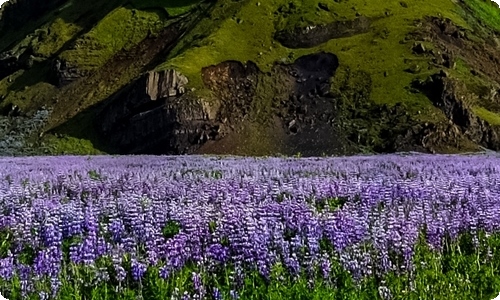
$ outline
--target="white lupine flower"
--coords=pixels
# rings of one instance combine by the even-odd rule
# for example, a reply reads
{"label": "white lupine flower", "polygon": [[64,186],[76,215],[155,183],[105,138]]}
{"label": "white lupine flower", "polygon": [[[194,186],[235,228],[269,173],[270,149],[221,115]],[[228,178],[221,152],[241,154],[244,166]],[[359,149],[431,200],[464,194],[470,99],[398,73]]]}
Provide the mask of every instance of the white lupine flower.
{"label": "white lupine flower", "polygon": [[0,292],[0,300],[9,300],[5,298],[5,296],[4,298]]}
{"label": "white lupine flower", "polygon": [[500,292],[499,295],[493,299],[491,300],[500,300]]}

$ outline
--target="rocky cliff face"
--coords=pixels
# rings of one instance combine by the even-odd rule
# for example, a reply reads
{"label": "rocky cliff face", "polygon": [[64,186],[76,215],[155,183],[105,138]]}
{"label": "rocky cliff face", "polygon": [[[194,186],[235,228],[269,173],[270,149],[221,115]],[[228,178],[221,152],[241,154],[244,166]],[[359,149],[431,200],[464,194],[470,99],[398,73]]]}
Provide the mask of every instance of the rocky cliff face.
{"label": "rocky cliff face", "polygon": [[[421,1],[411,0],[380,5],[356,0],[334,2],[286,0],[262,2],[222,0],[212,1],[191,0],[180,6],[163,1],[136,1],[114,0],[105,4],[58,1],[16,0],[1,9],[0,24],[0,112],[17,125],[44,106],[53,113],[29,133],[30,146],[58,153],[70,153],[82,143],[110,153],[190,154],[197,153],[270,155],[320,155],[402,151],[449,152],[469,151],[484,148],[500,151],[500,55],[498,34],[500,25],[490,21],[500,17],[500,9],[481,0],[443,1],[427,5]],[[20,20],[37,20],[19,30],[6,30],[21,26]]]}
{"label": "rocky cliff face", "polygon": [[98,118],[101,122],[97,124],[98,129],[109,141],[115,147],[126,153],[173,154],[192,153],[205,142],[217,135],[218,127],[214,121],[214,115],[202,101],[185,94],[185,86],[188,82],[186,77],[173,70],[167,70],[160,72],[149,72],[111,99]]}
{"label": "rocky cliff face", "polygon": [[446,131],[444,131],[442,135],[450,139],[457,139],[461,134],[473,142],[486,148],[496,151],[500,151],[500,140],[498,135],[500,128],[491,126],[488,122],[483,120],[473,113],[472,109],[466,102],[472,95],[468,93],[464,83],[458,81],[448,77],[449,75],[443,71],[441,73],[430,76],[420,87],[428,96],[435,106],[442,110],[448,119],[453,127]]}

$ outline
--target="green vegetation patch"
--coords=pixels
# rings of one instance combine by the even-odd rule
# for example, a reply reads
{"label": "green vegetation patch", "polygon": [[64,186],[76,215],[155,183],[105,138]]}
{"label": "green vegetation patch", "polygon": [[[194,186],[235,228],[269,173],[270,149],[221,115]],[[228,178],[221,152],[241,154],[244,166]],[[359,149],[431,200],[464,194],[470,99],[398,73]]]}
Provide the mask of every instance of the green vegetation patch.
{"label": "green vegetation patch", "polygon": [[149,12],[123,7],[119,7],[113,11],[103,19],[93,28],[87,33],[77,39],[73,48],[65,51],[61,54],[61,58],[76,66],[82,70],[92,70],[100,67],[118,52],[122,50],[128,50],[151,34],[156,32],[164,27],[164,18],[156,12]]}
{"label": "green vegetation patch", "polygon": [[[428,65],[427,59],[417,58],[411,53],[411,42],[403,42],[407,34],[417,29],[413,21],[429,16],[441,16],[449,18],[461,26],[467,25],[459,15],[458,6],[451,1],[424,1],[410,0],[402,4],[397,1],[341,1],[337,2],[276,0],[272,1],[243,1],[235,3],[228,0],[221,0],[213,10],[209,19],[203,20],[198,27],[194,29],[192,36],[200,38],[193,42],[194,46],[177,49],[176,55],[157,68],[160,69],[174,68],[189,77],[191,85],[199,90],[204,88],[201,79],[201,68],[228,60],[253,61],[265,72],[269,72],[276,62],[290,63],[300,56],[321,51],[334,53],[339,56],[340,64],[363,71],[370,75],[373,83],[370,99],[376,103],[392,105],[399,102],[407,103],[411,113],[428,115],[436,113],[429,101],[424,95],[410,92],[408,88],[415,78],[424,78],[436,71]],[[274,33],[284,28],[354,19],[359,14],[373,19],[371,32],[345,38],[335,39],[310,49],[291,49],[284,47],[273,39]],[[419,72],[413,73],[405,71],[413,64],[419,64]]]}
{"label": "green vegetation patch", "polygon": [[96,149],[91,141],[85,139],[81,139],[65,135],[58,137],[52,135],[48,135],[44,140],[44,148],[47,150],[48,154],[55,155],[95,155],[104,154],[103,152]]}
{"label": "green vegetation patch", "polygon": [[495,2],[488,0],[466,0],[465,3],[472,11],[475,16],[480,20],[495,30],[500,31],[500,10],[499,6]]}
{"label": "green vegetation patch", "polygon": [[493,112],[492,112],[485,108],[481,107],[473,107],[473,111],[477,116],[486,121],[491,125],[500,125],[500,114]]}
{"label": "green vegetation patch", "polygon": [[67,43],[79,33],[82,28],[76,24],[68,23],[64,20],[60,18],[58,18],[47,28],[39,31],[38,42],[33,46],[33,50],[35,55],[45,57],[49,57],[61,49]]}
{"label": "green vegetation patch", "polygon": [[46,95],[50,95],[55,94],[56,90],[54,86],[48,83],[44,82],[39,82],[31,86],[27,86],[21,90],[16,91],[16,90],[8,92],[8,93],[4,100],[0,102],[0,108],[4,108],[11,104],[18,106],[21,111],[27,111],[36,109],[44,105],[45,98],[43,97]]}

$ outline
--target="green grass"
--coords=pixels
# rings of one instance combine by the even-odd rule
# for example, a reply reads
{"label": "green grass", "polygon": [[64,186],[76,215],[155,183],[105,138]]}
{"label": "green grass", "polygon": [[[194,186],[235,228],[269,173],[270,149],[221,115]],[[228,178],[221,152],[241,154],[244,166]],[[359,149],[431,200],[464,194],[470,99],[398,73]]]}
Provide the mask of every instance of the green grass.
{"label": "green grass", "polygon": [[146,38],[148,34],[156,32],[164,26],[163,17],[156,12],[149,12],[123,7],[119,7],[109,14],[87,33],[77,39],[73,48],[65,51],[59,56],[72,64],[83,70],[93,70],[99,68],[118,52],[122,50],[127,50]]}
{"label": "green grass", "polygon": [[[421,232],[418,243],[414,248],[414,268],[413,275],[403,271],[398,274],[392,271],[380,276],[368,276],[359,280],[354,280],[352,275],[341,266],[338,254],[325,244],[321,242],[321,248],[328,253],[331,267],[326,278],[318,265],[311,274],[292,275],[282,263],[275,264],[267,279],[249,268],[243,269],[244,279],[240,282],[234,279],[234,269],[233,264],[219,265],[210,271],[190,263],[181,270],[171,273],[167,279],[163,279],[158,276],[160,268],[150,267],[139,282],[131,278],[129,257],[124,257],[123,267],[128,271],[128,275],[122,283],[96,280],[97,268],[102,268],[109,271],[110,277],[114,278],[113,265],[109,258],[100,258],[94,268],[67,263],[63,266],[60,293],[55,299],[65,300],[82,298],[95,300],[114,299],[133,299],[158,300],[169,299],[177,288],[177,295],[194,295],[193,273],[200,274],[202,284],[210,296],[216,287],[225,299],[230,299],[231,290],[237,291],[240,299],[268,299],[272,300],[291,299],[383,299],[379,293],[379,286],[388,289],[394,300],[487,299],[493,299],[500,290],[500,234],[494,234],[488,237],[482,233],[478,233],[479,248],[473,245],[471,233],[462,233],[455,241],[445,237],[442,251],[431,250],[425,240],[425,233]],[[21,299],[19,279],[15,278],[11,281],[0,281],[0,292],[10,300]],[[41,280],[35,283],[36,292],[25,299],[38,299],[38,292],[43,291],[50,293],[50,282]],[[397,266],[401,267],[402,256],[392,252],[388,258]],[[369,255],[376,254],[373,248],[366,244],[364,250]],[[22,259],[31,260],[29,254]],[[117,286],[122,290],[117,293]]]}
{"label": "green grass", "polygon": [[477,18],[497,31],[500,31],[500,9],[497,4],[490,0],[466,0],[465,2],[471,9],[474,14]]}
{"label": "green grass", "polygon": [[35,55],[48,58],[54,54],[58,51],[63,48],[63,46],[76,36],[82,28],[78,25],[71,23],[67,23],[63,18],[58,18],[46,29],[42,29],[39,34],[38,43],[35,44],[33,48]]}
{"label": "green grass", "polygon": [[90,140],[77,138],[66,135],[60,136],[49,135],[44,139],[44,143],[48,146],[45,146],[46,154],[55,155],[96,155],[103,154],[105,153],[97,149]]}
{"label": "green grass", "polygon": [[486,121],[491,125],[500,125],[500,114],[493,112],[490,111],[485,108],[481,107],[473,107],[473,111],[477,116]]}
{"label": "green grass", "polygon": [[472,76],[470,70],[472,69],[461,59],[457,59],[456,64],[456,68],[450,72],[451,75],[460,81],[464,83],[468,92],[477,96],[469,99],[467,104],[471,106],[474,114],[486,121],[491,125],[500,125],[500,116],[497,112],[490,110],[493,107],[491,101],[487,100],[490,87],[488,80],[481,76]]}
{"label": "green grass", "polygon": [[[158,67],[158,69],[174,68],[188,76],[191,85],[199,90],[203,88],[200,72],[203,67],[214,65],[227,60],[254,61],[265,73],[277,62],[289,63],[300,56],[317,51],[326,51],[334,53],[339,56],[340,64],[367,72],[374,82],[371,100],[378,104],[394,104],[398,102],[407,103],[411,113],[418,111],[435,113],[428,99],[422,95],[409,93],[406,89],[417,76],[424,77],[436,70],[427,70],[427,61],[421,62],[423,69],[422,74],[411,74],[403,71],[409,67],[407,60],[416,59],[411,52],[411,44],[400,43],[408,33],[416,29],[413,23],[415,19],[433,15],[451,18],[460,25],[468,26],[460,16],[458,7],[451,1],[425,1],[425,6],[420,0],[406,1],[408,8],[404,8],[396,1],[353,1],[327,2],[332,12],[327,12],[316,7],[320,1],[295,1],[275,0],[267,1],[247,0],[240,3],[229,1],[219,1],[219,5],[213,11],[210,20],[204,20],[195,31],[201,36],[207,36],[192,47],[185,49]],[[353,19],[357,13],[370,17],[382,17],[387,12],[390,16],[375,20],[370,32],[346,38],[336,39],[311,49],[289,49],[282,46],[273,39],[273,34],[276,30],[308,24],[320,24],[340,20]],[[296,9],[291,10],[291,14],[278,14],[279,7],[288,6],[289,1],[295,3]],[[228,15],[233,7],[234,13]],[[385,71],[389,76],[383,76]]]}

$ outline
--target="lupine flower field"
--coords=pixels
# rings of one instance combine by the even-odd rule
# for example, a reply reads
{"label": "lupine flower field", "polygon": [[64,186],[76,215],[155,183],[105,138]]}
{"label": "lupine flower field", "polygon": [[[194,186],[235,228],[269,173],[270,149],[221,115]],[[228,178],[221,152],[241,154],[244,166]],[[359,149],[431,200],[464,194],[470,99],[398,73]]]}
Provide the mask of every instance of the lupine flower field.
{"label": "lupine flower field", "polygon": [[500,158],[486,155],[467,156],[384,155],[332,158],[250,158],[187,156],[52,157],[0,158],[0,293],[8,299],[338,299],[492,299],[500,290]]}

